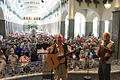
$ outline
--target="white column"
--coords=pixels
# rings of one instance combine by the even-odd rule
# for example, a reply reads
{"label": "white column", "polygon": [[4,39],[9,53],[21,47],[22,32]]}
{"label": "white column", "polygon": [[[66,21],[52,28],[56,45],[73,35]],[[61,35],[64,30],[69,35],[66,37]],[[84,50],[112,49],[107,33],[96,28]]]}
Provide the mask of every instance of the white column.
{"label": "white column", "polygon": [[74,17],[75,11],[74,13],[75,7],[75,3],[74,5],[75,0],[69,0],[68,3],[68,8],[69,12],[68,10],[69,19],[74,19]]}

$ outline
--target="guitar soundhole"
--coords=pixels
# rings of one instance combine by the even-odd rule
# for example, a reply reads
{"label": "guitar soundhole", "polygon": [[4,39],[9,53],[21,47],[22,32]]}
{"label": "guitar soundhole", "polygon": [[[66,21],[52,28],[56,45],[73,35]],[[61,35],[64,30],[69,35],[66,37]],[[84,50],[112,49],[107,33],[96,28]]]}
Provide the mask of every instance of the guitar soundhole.
{"label": "guitar soundhole", "polygon": [[51,60],[54,66],[54,62],[52,58],[51,59]]}

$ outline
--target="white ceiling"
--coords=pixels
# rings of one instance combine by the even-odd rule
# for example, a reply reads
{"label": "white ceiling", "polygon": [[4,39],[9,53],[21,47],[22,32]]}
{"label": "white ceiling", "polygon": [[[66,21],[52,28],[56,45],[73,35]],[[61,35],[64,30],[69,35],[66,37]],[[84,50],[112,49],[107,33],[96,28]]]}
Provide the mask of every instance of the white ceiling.
{"label": "white ceiling", "polygon": [[21,7],[23,11],[23,15],[25,15],[22,17],[41,17],[41,18],[48,14],[49,12],[53,10],[54,6],[60,2],[60,0],[21,0],[20,4],[21,4],[22,7]]}

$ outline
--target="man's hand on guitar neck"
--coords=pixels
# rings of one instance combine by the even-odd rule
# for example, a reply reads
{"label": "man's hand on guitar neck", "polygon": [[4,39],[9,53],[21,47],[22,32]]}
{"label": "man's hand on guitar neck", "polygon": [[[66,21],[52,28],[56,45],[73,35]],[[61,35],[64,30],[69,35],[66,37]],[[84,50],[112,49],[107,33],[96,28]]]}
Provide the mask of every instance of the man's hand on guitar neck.
{"label": "man's hand on guitar neck", "polygon": [[67,46],[68,50],[68,53],[71,52],[71,46]]}
{"label": "man's hand on guitar neck", "polygon": [[106,52],[105,57],[109,57],[110,55],[111,54],[107,53]]}
{"label": "man's hand on guitar neck", "polygon": [[[68,52],[66,53],[68,54],[73,51],[71,51],[71,46],[67,45]],[[69,56],[66,57],[69,59]]]}

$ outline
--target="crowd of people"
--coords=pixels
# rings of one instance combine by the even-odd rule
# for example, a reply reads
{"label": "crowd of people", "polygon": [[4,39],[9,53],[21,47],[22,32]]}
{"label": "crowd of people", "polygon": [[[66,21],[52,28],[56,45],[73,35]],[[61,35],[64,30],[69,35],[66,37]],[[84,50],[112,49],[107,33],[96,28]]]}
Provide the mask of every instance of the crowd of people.
{"label": "crowd of people", "polygon": [[[19,62],[22,63],[22,66],[26,65],[25,63],[38,61],[42,61],[40,60],[42,59],[37,50],[39,49],[46,50],[47,52],[48,47],[49,47],[54,44],[56,43],[55,36],[42,33],[36,36],[33,36],[27,33],[15,33],[10,36],[5,38],[0,41],[0,62],[2,62],[3,66],[2,64],[1,70],[6,63],[8,64],[12,64],[12,65]],[[91,60],[92,59],[97,57],[96,54],[96,48],[100,41],[100,39],[98,38],[96,38],[92,35],[87,37],[85,36],[80,37],[79,35],[76,37],[69,37],[68,39],[64,39],[64,41],[63,42],[70,46],[71,50],[76,50],[75,54],[71,54],[69,57],[69,59],[74,59],[81,60],[81,61],[83,65],[83,70],[85,67],[85,63],[86,61],[88,56],[89,56]],[[78,49],[79,47],[79,51]]]}

